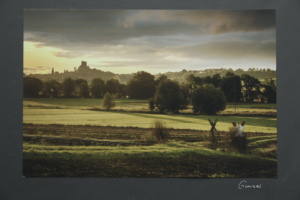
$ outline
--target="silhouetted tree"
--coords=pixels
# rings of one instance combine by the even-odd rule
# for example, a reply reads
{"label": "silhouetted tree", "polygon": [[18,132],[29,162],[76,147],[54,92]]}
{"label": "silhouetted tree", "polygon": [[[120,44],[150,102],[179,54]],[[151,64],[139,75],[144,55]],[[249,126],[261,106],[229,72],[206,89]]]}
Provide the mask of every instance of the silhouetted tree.
{"label": "silhouetted tree", "polygon": [[207,76],[203,78],[203,84],[212,84],[213,82],[212,77],[211,76]]}
{"label": "silhouetted tree", "polygon": [[260,94],[260,90],[261,84],[259,80],[254,77],[247,74],[243,74],[241,77],[241,79],[243,83],[243,96],[245,101],[248,102],[253,102]]}
{"label": "silhouetted tree", "polygon": [[83,82],[82,84],[81,82],[79,96],[81,97],[88,98],[90,93],[89,91],[89,87],[87,82]]}
{"label": "silhouetted tree", "polygon": [[242,97],[242,93],[241,91],[242,87],[241,84],[241,80],[240,76],[236,75],[235,74],[231,72],[227,72],[225,76],[223,78],[221,84],[221,90],[224,92],[226,99],[227,102],[234,102],[234,101],[238,102],[240,101]]}
{"label": "silhouetted tree", "polygon": [[169,78],[165,75],[160,75],[155,81],[155,85],[158,86],[161,81],[168,79]]}
{"label": "silhouetted tree", "polygon": [[226,101],[224,93],[218,88],[216,88],[211,84],[207,84],[209,85],[204,85],[196,89],[193,94],[192,97],[191,101],[193,108],[194,113],[209,114],[215,114],[220,111],[225,110],[226,106]]}
{"label": "silhouetted tree", "polygon": [[129,98],[136,99],[148,99],[152,97],[153,97],[155,89],[155,83],[154,76],[149,73],[142,71],[135,73],[132,78],[133,79],[130,79],[127,85],[126,91],[129,96]]}
{"label": "silhouetted tree", "polygon": [[181,109],[185,102],[183,96],[180,86],[177,82],[167,79],[160,81],[155,93],[154,100],[155,107],[157,107],[160,113],[167,113],[169,112],[174,113],[178,113],[180,108]]}
{"label": "silhouetted tree", "polygon": [[95,98],[99,98],[103,97],[105,90],[105,83],[103,79],[99,78],[96,78],[92,80],[90,87],[91,96]]}
{"label": "silhouetted tree", "polygon": [[119,93],[121,88],[120,89],[121,85],[118,80],[114,79],[109,79],[111,80],[107,80],[105,86],[105,91],[111,94],[114,94],[115,95]]}
{"label": "silhouetted tree", "polygon": [[119,87],[119,91],[117,95],[117,97],[125,97],[126,95],[126,85],[124,84],[120,84]]}
{"label": "silhouetted tree", "polygon": [[191,96],[189,88],[189,85],[185,83],[182,83],[180,86],[182,97],[183,99],[182,100],[181,109],[187,109],[187,108],[190,103]]}
{"label": "silhouetted tree", "polygon": [[212,76],[212,84],[216,87],[221,87],[222,79],[220,75],[221,74],[216,74]]}
{"label": "silhouetted tree", "polygon": [[63,88],[63,91],[64,97],[69,97],[74,96],[75,83],[73,79],[72,78],[68,78],[64,80],[62,84]]}
{"label": "silhouetted tree", "polygon": [[88,85],[86,80],[82,79],[75,79],[74,82],[75,86],[74,91],[74,96],[81,97],[83,97],[82,94],[86,96],[86,92],[88,94],[87,97],[89,96],[89,90],[85,91],[81,91],[83,90],[86,90],[85,86],[82,87],[82,85]]}
{"label": "silhouetted tree", "polygon": [[58,97],[61,92],[62,88],[62,84],[54,80],[50,80],[52,81],[48,81],[44,82],[43,87],[43,96],[48,97]]}
{"label": "silhouetted tree", "polygon": [[196,88],[202,85],[203,83],[203,79],[200,77],[196,77],[195,75],[191,74],[189,76],[188,75],[186,79],[187,81],[187,85],[189,89],[189,93],[192,94]]}
{"label": "silhouetted tree", "polygon": [[201,77],[197,77],[193,74],[190,74],[187,78],[187,82],[190,83],[194,83],[192,84],[198,85],[198,86],[203,84],[203,79]]}
{"label": "silhouetted tree", "polygon": [[43,82],[39,79],[31,77],[25,77],[23,80],[23,87],[24,97],[38,97],[40,92],[42,91],[43,87]]}
{"label": "silhouetted tree", "polygon": [[276,99],[277,94],[276,90],[276,86],[273,80],[271,79],[270,78],[270,83],[268,84],[263,85],[264,91],[263,90],[262,95],[265,101],[269,103],[276,103],[276,101],[277,97]]}
{"label": "silhouetted tree", "polygon": [[155,108],[154,98],[150,98],[148,102],[149,106],[149,108],[152,112]]}

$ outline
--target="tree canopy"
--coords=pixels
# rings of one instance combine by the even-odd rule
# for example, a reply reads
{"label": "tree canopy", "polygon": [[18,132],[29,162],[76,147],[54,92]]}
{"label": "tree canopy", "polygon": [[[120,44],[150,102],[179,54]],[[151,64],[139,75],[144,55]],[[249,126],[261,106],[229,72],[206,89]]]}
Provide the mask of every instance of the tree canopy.
{"label": "tree canopy", "polygon": [[67,78],[63,81],[62,85],[63,89],[63,93],[65,97],[69,97],[73,96],[74,91],[75,87],[75,81],[71,78]]}
{"label": "tree canopy", "polygon": [[175,81],[169,80],[170,79],[165,79],[161,81],[157,87],[154,98],[154,103],[155,107],[157,107],[160,113],[167,113],[169,112],[174,113],[178,113],[185,103],[183,94],[179,84]]}
{"label": "tree canopy", "polygon": [[[118,98],[123,98],[128,97],[132,99],[148,99],[153,98],[149,105],[152,111],[156,108],[161,112],[171,112],[176,113],[192,104],[192,100],[197,96],[198,90],[206,85],[210,85],[220,89],[224,94],[227,102],[241,101],[248,102],[260,101],[261,102],[276,103],[276,79],[272,78],[266,78],[261,81],[254,77],[248,74],[243,74],[241,77],[235,74],[233,70],[228,70],[223,78],[219,73],[201,77],[196,74],[189,74],[185,77],[187,81],[181,82],[177,82],[176,77],[169,78],[164,74],[160,74],[155,80],[155,76],[143,71],[140,71],[132,75],[132,78],[128,81],[127,85],[120,83],[118,77],[111,78],[105,81],[100,78],[93,78],[90,83],[84,79],[78,79],[66,78],[59,82],[53,79],[50,79],[43,82],[37,78],[25,75],[23,79],[24,85],[24,97],[78,97],[89,98],[87,97],[102,98],[107,92]],[[200,112],[196,105],[196,112]],[[187,71],[182,71],[182,73],[187,73]]]}
{"label": "tree canopy", "polygon": [[58,97],[60,95],[62,86],[61,83],[58,82],[54,80],[50,80],[52,81],[48,81],[44,82],[43,87],[43,96],[46,97]]}
{"label": "tree canopy", "polygon": [[225,110],[226,106],[226,101],[224,93],[218,88],[216,88],[211,84],[206,84],[202,86],[197,88],[192,95],[191,101],[193,108],[194,113],[209,114],[215,114],[220,111]]}
{"label": "tree canopy", "polygon": [[227,101],[230,102],[238,102],[241,100],[242,96],[241,90],[242,88],[241,84],[241,80],[240,76],[233,74],[235,73],[229,72],[223,78],[221,82],[221,89],[224,93]]}
{"label": "tree canopy", "polygon": [[255,98],[257,98],[260,94],[260,89],[261,85],[259,80],[256,78],[247,74],[243,74],[241,77],[241,79],[243,83],[243,91],[244,101],[249,102],[253,102]]}
{"label": "tree canopy", "polygon": [[42,91],[43,87],[43,82],[40,80],[36,78],[29,77],[25,77],[23,80],[23,87],[24,97],[38,97],[40,92]]}
{"label": "tree canopy", "polygon": [[132,79],[129,80],[126,90],[129,97],[129,98],[136,99],[148,99],[152,97],[153,97],[155,90],[155,83],[154,76],[149,73],[143,71],[139,71],[133,75]]}
{"label": "tree canopy", "polygon": [[94,78],[96,79],[93,79],[90,86],[90,90],[92,97],[97,98],[103,97],[105,90],[105,83],[103,79],[99,78]]}

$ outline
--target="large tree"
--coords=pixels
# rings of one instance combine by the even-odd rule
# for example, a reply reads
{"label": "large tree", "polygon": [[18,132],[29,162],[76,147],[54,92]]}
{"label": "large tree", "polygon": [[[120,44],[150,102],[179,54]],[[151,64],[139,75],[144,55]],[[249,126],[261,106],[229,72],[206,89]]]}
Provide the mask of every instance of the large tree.
{"label": "large tree", "polygon": [[203,79],[200,77],[196,77],[195,75],[191,74],[190,75],[186,77],[187,83],[186,83],[190,94],[194,92],[195,89],[203,84]]}
{"label": "large tree", "polygon": [[112,94],[116,95],[122,92],[122,90],[121,92],[122,87],[118,80],[114,79],[109,79],[111,80],[107,80],[105,86],[105,91],[111,94]]}
{"label": "large tree", "polygon": [[270,79],[270,82],[262,86],[263,88],[262,97],[263,95],[264,101],[265,101],[269,103],[276,103],[277,92],[276,91],[276,86],[274,82],[274,80]]}
{"label": "large tree", "polygon": [[103,96],[105,92],[105,83],[103,79],[99,78],[96,78],[92,80],[90,87],[91,96],[95,98],[99,98],[103,97]]}
{"label": "large tree", "polygon": [[168,77],[167,76],[162,74],[162,75],[159,76],[155,81],[156,88],[158,86],[161,81],[168,79]]}
{"label": "large tree", "polygon": [[243,92],[244,100],[247,102],[252,102],[260,95],[260,91],[261,85],[260,81],[256,78],[247,74],[243,74],[242,76],[241,74],[241,79],[243,83]]}
{"label": "large tree", "polygon": [[81,97],[88,98],[90,93],[89,91],[89,87],[87,82],[85,82],[81,83],[81,84],[79,88],[80,88],[79,91],[79,96]]}
{"label": "large tree", "polygon": [[241,81],[241,77],[231,72],[227,72],[225,76],[223,78],[221,82],[221,90],[224,92],[226,99],[227,102],[237,102],[241,101],[242,95],[241,88],[242,90]]}
{"label": "large tree", "polygon": [[212,77],[210,76],[205,76],[203,79],[203,84],[212,84],[213,82]]}
{"label": "large tree", "polygon": [[152,75],[149,73],[142,71],[138,71],[140,72],[135,73],[132,78],[128,82],[126,90],[129,97],[129,98],[136,99],[148,99],[152,97],[153,97],[155,89],[155,84],[154,75]]}
{"label": "large tree", "polygon": [[89,96],[89,92],[88,88],[85,87],[88,86],[87,81],[83,79],[75,79],[74,82],[75,86],[74,91],[74,95],[78,97],[87,97]]}
{"label": "large tree", "polygon": [[206,84],[202,86],[197,88],[194,92],[192,96],[191,102],[192,104],[194,113],[209,114],[215,114],[220,111],[225,110],[226,106],[226,101],[224,93],[218,88],[216,88],[211,84]]}
{"label": "large tree", "polygon": [[58,97],[60,95],[62,87],[62,84],[54,80],[52,80],[44,82],[43,87],[43,96],[48,97]]}
{"label": "large tree", "polygon": [[23,80],[23,87],[24,97],[38,97],[40,92],[42,91],[43,87],[43,82],[39,79],[31,77],[25,77]]}
{"label": "large tree", "polygon": [[169,112],[174,113],[178,113],[180,109],[184,107],[185,105],[185,101],[184,96],[179,84],[175,81],[169,80],[170,79],[165,79],[161,81],[160,82],[156,90],[154,98],[154,103],[155,107],[157,107],[160,113],[167,113]]}
{"label": "large tree", "polygon": [[62,84],[64,97],[70,97],[74,96],[75,85],[75,81],[71,78],[66,78],[63,82]]}
{"label": "large tree", "polygon": [[212,76],[212,84],[216,87],[221,87],[222,79],[219,73]]}

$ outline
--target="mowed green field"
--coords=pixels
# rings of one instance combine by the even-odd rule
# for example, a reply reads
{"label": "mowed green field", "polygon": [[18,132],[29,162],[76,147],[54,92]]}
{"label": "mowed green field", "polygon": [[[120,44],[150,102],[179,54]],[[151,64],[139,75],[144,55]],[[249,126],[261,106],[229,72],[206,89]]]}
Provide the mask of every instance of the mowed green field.
{"label": "mowed green field", "polygon": [[[139,112],[136,111],[149,111],[147,101],[143,100],[126,100],[128,99],[117,100],[117,105],[114,110],[110,111],[96,110],[101,108],[101,100],[97,99],[45,99],[40,98],[36,99],[24,99],[23,116],[23,123],[48,124],[85,125],[112,126],[149,128],[153,126],[154,121],[159,120],[165,123],[167,127],[177,129],[210,130],[210,125],[208,119],[214,120],[218,118],[217,129],[221,131],[228,131],[233,121],[239,123],[246,120],[245,132],[252,132],[277,133],[277,119],[273,117],[232,116],[219,116],[197,115],[185,113],[183,114],[154,114]],[[245,107],[249,106],[247,109],[250,112],[259,112],[259,106],[264,111],[268,105],[270,110],[274,110],[274,104],[270,105],[266,104],[249,105],[243,105],[240,107]],[[256,107],[254,108],[250,108],[251,105]]]}

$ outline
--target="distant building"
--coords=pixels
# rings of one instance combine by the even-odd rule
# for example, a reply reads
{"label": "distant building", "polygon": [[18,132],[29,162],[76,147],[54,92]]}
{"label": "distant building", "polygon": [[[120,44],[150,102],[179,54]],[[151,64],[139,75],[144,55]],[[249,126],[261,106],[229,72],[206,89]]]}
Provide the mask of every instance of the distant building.
{"label": "distant building", "polygon": [[80,70],[85,70],[90,69],[88,65],[87,67],[87,62],[85,61],[81,61],[81,64],[78,68],[78,70],[82,71]]}
{"label": "distant building", "polygon": [[53,76],[54,72],[54,68],[52,67],[51,75],[52,74]]}

